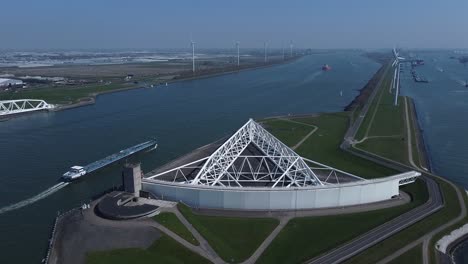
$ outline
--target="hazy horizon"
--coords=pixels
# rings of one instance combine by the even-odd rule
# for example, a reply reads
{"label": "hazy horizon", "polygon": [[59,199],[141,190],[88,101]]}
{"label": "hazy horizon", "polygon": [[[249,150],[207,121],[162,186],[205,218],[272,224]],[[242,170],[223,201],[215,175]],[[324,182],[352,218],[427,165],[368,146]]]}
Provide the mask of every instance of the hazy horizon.
{"label": "hazy horizon", "polygon": [[234,46],[235,41],[240,41],[241,48],[261,48],[266,41],[270,48],[288,47],[291,40],[297,48],[328,49],[373,49],[388,48],[396,45],[403,48],[442,49],[464,49],[468,47],[468,36],[464,27],[468,24],[468,16],[464,15],[468,7],[468,1],[458,0],[448,2],[432,0],[426,1],[421,0],[409,1],[398,0],[387,2],[365,0],[357,2],[332,0],[328,1],[296,1],[292,3],[264,1],[235,1],[231,2],[217,1],[175,1],[160,3],[146,0],[133,3],[126,1],[101,1],[97,3],[89,0],[69,2],[54,0],[37,1],[27,0],[20,0],[2,4],[4,11],[2,20],[0,49],[26,50],[41,49],[87,50],[92,49],[188,49],[191,36],[196,43],[196,48],[213,48],[228,49]]}

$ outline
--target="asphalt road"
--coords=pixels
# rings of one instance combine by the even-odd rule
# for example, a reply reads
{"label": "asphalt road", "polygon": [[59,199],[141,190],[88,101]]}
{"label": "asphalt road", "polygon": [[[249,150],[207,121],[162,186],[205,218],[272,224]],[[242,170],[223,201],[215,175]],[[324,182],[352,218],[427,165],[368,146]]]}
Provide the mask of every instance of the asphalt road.
{"label": "asphalt road", "polygon": [[424,204],[387,222],[386,223],[375,228],[370,231],[346,244],[309,261],[308,263],[339,263],[353,256],[378,243],[407,227],[419,221],[442,208],[444,204],[443,199],[438,184],[431,178],[423,176],[423,178],[427,185],[430,199]]}

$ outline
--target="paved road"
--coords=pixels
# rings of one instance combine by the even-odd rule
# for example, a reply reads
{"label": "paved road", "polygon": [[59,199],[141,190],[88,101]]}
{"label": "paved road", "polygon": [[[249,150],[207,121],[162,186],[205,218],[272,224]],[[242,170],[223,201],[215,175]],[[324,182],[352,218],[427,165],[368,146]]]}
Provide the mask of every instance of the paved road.
{"label": "paved road", "polygon": [[[457,217],[446,223],[437,227],[437,228],[426,234],[422,237],[414,241],[378,262],[380,264],[388,263],[409,250],[418,244],[423,243],[423,264],[429,263],[429,257],[428,259],[430,253],[429,248],[431,238],[438,233],[442,231],[446,228],[452,225],[465,218],[467,214],[467,210],[466,206],[464,202],[463,196],[467,194],[461,192],[454,184],[441,178],[443,180],[450,184],[457,192],[458,199],[460,202],[460,213]],[[434,175],[430,175],[432,176],[440,178],[440,177]]]}
{"label": "paved road", "polygon": [[443,199],[437,183],[432,179],[427,177],[423,177],[427,185],[430,196],[429,200],[423,205],[416,208],[395,218],[355,239],[346,244],[309,261],[308,263],[339,263],[353,256],[378,243],[426,217],[443,207]]}

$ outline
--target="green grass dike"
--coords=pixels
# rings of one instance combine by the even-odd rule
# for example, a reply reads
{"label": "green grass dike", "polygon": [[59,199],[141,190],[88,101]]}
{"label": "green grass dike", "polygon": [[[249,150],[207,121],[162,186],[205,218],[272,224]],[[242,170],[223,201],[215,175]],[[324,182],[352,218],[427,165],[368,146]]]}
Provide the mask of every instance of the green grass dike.
{"label": "green grass dike", "polygon": [[406,252],[400,256],[389,262],[389,264],[412,264],[423,263],[422,252],[422,244],[420,244]]}
{"label": "green grass dike", "polygon": [[[409,194],[413,200],[409,203],[398,207],[359,213],[340,215],[313,217],[302,217],[292,219],[284,228],[261,256],[257,263],[301,263],[318,256],[390,220],[424,203],[428,198],[428,194],[424,184],[420,179],[416,183],[405,186],[402,190]],[[372,262],[361,262],[364,263],[374,263]]]}
{"label": "green grass dike", "polygon": [[400,232],[381,242],[373,246],[365,251],[346,261],[346,263],[375,263],[381,259],[389,255],[408,244],[433,230],[435,228],[449,221],[458,215],[460,206],[456,192],[451,185],[444,181],[434,178],[439,185],[442,191],[445,205],[442,209],[405,229],[404,231]]}
{"label": "green grass dike", "polygon": [[224,261],[231,263],[236,263],[244,261],[253,254],[260,245],[279,223],[278,219],[268,218],[247,218],[229,217],[207,216],[194,214],[189,207],[179,203],[178,208],[184,216],[194,227],[208,242],[211,246]]}
{"label": "green grass dike", "polygon": [[319,128],[300,146],[295,150],[298,154],[304,157],[348,172],[364,178],[375,178],[387,176],[398,173],[391,169],[366,160],[344,151],[339,148],[350,121],[350,115],[347,111],[339,113],[333,113],[321,114],[316,116],[296,118],[290,118],[291,121],[274,119],[267,119],[262,121],[263,125],[276,137],[290,146],[297,144],[306,134],[311,131],[311,127],[308,127],[307,133],[303,132],[299,133],[286,133],[289,131],[303,131],[307,125],[313,125]]}
{"label": "green grass dike", "polygon": [[123,264],[136,263],[140,264],[169,263],[173,264],[194,263],[198,263],[202,264],[207,263],[211,263],[210,261],[195,253],[186,248],[168,236],[163,235],[158,239],[147,249],[135,248],[119,249],[108,251],[100,251],[88,253],[86,257],[86,264]]}
{"label": "green grass dike", "polygon": [[168,212],[163,212],[153,217],[153,221],[154,220],[164,226],[184,239],[189,242],[198,247],[199,243],[192,234],[177,217],[174,213]]}
{"label": "green grass dike", "polygon": [[63,87],[48,87],[25,90],[21,90],[18,92],[8,92],[0,94],[0,100],[10,100],[27,98],[30,99],[40,99],[44,100],[48,103],[55,104],[66,104],[75,103],[82,99],[91,97],[95,94],[105,93],[115,91],[120,89],[136,87],[136,85],[127,83],[116,83],[114,84],[96,84],[79,86]]}

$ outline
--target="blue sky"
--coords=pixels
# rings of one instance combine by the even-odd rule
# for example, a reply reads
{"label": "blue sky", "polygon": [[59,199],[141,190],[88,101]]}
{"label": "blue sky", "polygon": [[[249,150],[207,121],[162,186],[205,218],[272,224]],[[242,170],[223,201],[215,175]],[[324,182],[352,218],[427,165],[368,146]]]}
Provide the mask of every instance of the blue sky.
{"label": "blue sky", "polygon": [[288,44],[292,39],[297,47],[312,48],[383,48],[395,45],[408,48],[468,48],[468,0],[395,0],[391,1],[375,0],[328,0],[290,1],[256,0],[246,1],[202,0],[194,1],[172,0],[163,1],[79,0],[3,0],[1,4],[2,16],[0,20],[0,48],[15,48],[20,49],[43,48],[188,48],[191,33],[198,47],[209,48],[213,47],[228,48],[233,46],[234,41],[239,40],[242,47],[262,47],[264,41],[268,41],[270,47],[281,47],[282,43]]}

